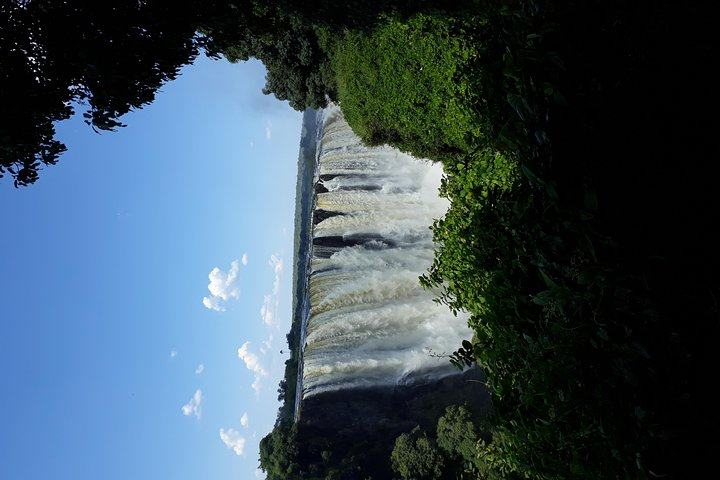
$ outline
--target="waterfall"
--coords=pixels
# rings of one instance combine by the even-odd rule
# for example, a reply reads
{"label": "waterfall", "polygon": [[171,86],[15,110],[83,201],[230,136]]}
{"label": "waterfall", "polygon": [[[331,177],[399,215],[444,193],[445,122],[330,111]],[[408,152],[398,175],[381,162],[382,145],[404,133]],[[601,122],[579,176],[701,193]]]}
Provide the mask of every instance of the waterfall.
{"label": "waterfall", "polygon": [[365,147],[346,123],[339,108],[331,105],[318,114],[317,164],[308,286],[309,306],[303,331],[302,396],[306,398],[319,393],[350,388],[422,384],[459,372],[441,354],[449,354],[472,335],[465,315],[454,316],[447,308],[432,301],[436,294],[422,289],[417,278],[427,271],[433,260],[432,221],[444,215],[449,203],[437,195],[443,170],[440,165],[417,159],[390,147]]}

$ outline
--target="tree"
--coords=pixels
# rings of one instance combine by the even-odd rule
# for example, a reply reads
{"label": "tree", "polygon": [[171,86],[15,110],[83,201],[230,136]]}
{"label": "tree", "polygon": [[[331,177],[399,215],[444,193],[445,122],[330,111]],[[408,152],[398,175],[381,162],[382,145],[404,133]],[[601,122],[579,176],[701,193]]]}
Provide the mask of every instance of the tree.
{"label": "tree", "polygon": [[55,139],[55,123],[70,117],[77,106],[85,107],[84,121],[95,130],[111,131],[123,126],[120,120],[123,114],[151,103],[159,87],[176,76],[183,65],[191,63],[198,53],[201,39],[195,33],[200,11],[190,3],[180,4],[167,0],[149,0],[141,2],[100,2],[88,0],[14,0],[0,2],[0,98],[4,112],[0,119],[0,177],[10,173],[16,187],[34,183],[42,166],[55,164],[66,147]]}
{"label": "tree", "polygon": [[271,432],[262,439],[259,444],[260,456],[259,460],[261,469],[266,472],[268,480],[284,480],[294,473],[298,473],[300,469],[297,463],[297,458],[299,451],[297,440],[297,426],[291,422],[287,421],[279,421]]}
{"label": "tree", "polygon": [[0,2],[0,98],[4,112],[0,120],[0,178],[9,173],[16,187],[34,183],[42,166],[55,164],[66,147],[55,138],[55,124],[70,117],[78,106],[86,110],[83,115],[87,124],[97,131],[112,131],[123,126],[120,117],[152,102],[159,87],[177,76],[181,67],[192,62],[202,49],[214,59],[223,55],[232,62],[255,57],[264,62],[268,71],[264,93],[272,93],[298,110],[325,105],[328,97],[334,98],[334,76],[329,59],[315,28],[282,10],[276,2],[252,1],[241,5],[213,0],[182,2],[159,0],[104,2],[88,0],[11,0]]}
{"label": "tree", "polygon": [[274,94],[279,100],[287,100],[294,109],[302,111],[308,107],[317,108],[327,106],[327,98],[336,99],[335,77],[325,43],[329,41],[329,37],[322,34],[321,30],[302,20],[296,15],[289,15],[277,4],[265,1],[247,3],[242,9],[232,4],[214,13],[210,21],[204,23],[201,29],[206,38],[205,46],[210,54],[216,56],[223,55],[232,62],[244,61],[254,57],[262,61],[267,70],[264,94]]}
{"label": "tree", "polygon": [[435,480],[441,478],[443,465],[443,457],[434,440],[428,438],[418,425],[411,432],[401,434],[396,440],[391,456],[392,469],[404,480]]}
{"label": "tree", "polygon": [[278,401],[282,402],[285,398],[287,389],[287,384],[288,384],[287,380],[283,379],[279,382],[279,386],[277,390],[278,396]]}
{"label": "tree", "polygon": [[460,457],[467,461],[471,461],[475,457],[476,449],[476,445],[479,439],[474,422],[472,420],[470,412],[463,406],[450,405],[446,410],[445,414],[438,420],[437,431],[437,442],[441,449],[448,453],[452,457]]}

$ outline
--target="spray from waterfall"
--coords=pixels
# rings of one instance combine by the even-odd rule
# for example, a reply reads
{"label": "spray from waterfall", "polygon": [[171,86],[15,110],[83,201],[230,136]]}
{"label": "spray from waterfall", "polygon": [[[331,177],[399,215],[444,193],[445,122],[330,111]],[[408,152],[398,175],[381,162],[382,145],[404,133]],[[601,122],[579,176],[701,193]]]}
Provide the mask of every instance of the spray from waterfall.
{"label": "spray from waterfall", "polygon": [[448,202],[437,195],[443,170],[441,166],[409,156],[389,147],[366,147],[347,125],[338,107],[332,105],[320,112],[314,213],[309,281],[309,309],[304,338],[302,385],[304,398],[326,391],[358,387],[408,385],[427,382],[458,372],[447,359],[434,356],[429,352],[450,353],[471,335],[465,315],[454,316],[447,307],[434,303],[434,293],[422,289],[417,278],[427,271],[433,260],[433,241],[429,226],[447,210]]}

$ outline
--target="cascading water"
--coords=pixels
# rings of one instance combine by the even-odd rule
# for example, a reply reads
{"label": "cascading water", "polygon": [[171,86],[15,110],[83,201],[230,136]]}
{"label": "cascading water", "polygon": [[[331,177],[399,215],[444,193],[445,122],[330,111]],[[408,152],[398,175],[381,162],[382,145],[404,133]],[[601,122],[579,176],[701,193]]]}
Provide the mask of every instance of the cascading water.
{"label": "cascading water", "polygon": [[303,333],[304,342],[302,380],[304,399],[323,392],[349,388],[423,384],[459,372],[447,360],[431,353],[448,353],[457,349],[461,341],[471,336],[465,315],[454,316],[447,307],[434,303],[434,293],[422,289],[417,278],[427,271],[433,260],[432,221],[445,213],[449,203],[437,195],[442,173],[441,166],[419,160],[389,147],[365,147],[346,123],[338,107],[332,105],[319,113],[318,163],[316,181],[309,286],[309,315]]}

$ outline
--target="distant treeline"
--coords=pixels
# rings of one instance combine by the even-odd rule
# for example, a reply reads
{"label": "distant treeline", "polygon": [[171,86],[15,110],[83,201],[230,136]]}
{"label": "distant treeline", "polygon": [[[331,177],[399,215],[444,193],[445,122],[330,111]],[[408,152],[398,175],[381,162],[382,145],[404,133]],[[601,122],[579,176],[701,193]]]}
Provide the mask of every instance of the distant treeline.
{"label": "distant treeline", "polygon": [[289,357],[285,364],[285,373],[278,390],[278,400],[283,401],[278,413],[277,423],[294,421],[295,406],[298,384],[298,374],[301,370],[302,354],[301,335],[303,312],[307,308],[305,299],[306,275],[309,260],[307,256],[311,244],[312,224],[312,212],[314,196],[313,183],[316,164],[315,160],[317,129],[316,121],[318,113],[309,107],[304,113],[302,131],[298,157],[298,169],[296,185],[294,233],[293,292],[291,331],[286,335]]}

